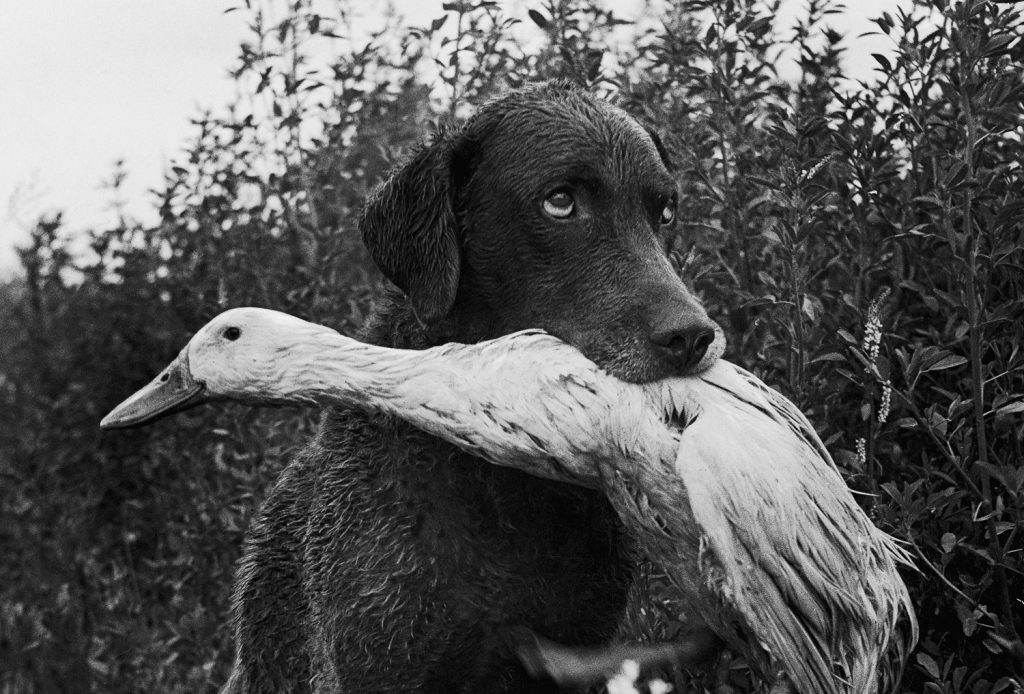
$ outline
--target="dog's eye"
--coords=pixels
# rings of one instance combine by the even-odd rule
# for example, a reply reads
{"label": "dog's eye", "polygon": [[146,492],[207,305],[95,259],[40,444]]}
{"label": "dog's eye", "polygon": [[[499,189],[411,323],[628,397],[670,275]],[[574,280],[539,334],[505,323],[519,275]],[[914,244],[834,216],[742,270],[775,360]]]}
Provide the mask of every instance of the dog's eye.
{"label": "dog's eye", "polygon": [[233,326],[226,328],[223,332],[223,337],[230,341],[235,341],[240,338],[241,334],[241,330],[238,328]]}
{"label": "dog's eye", "polygon": [[676,213],[676,205],[674,201],[671,201],[666,204],[661,213],[660,219],[661,225],[669,225],[674,221]]}
{"label": "dog's eye", "polygon": [[546,197],[543,203],[544,212],[557,219],[566,219],[572,216],[575,208],[575,202],[571,193],[565,190],[557,190]]}

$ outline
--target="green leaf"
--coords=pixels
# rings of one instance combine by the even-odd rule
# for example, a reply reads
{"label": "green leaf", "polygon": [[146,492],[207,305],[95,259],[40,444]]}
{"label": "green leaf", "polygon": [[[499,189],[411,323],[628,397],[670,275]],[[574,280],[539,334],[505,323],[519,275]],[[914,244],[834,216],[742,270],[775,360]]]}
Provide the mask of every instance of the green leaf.
{"label": "green leaf", "polygon": [[844,329],[841,328],[837,330],[837,334],[846,342],[851,345],[856,346],[860,344],[859,340],[851,334],[851,333]]}
{"label": "green leaf", "polygon": [[916,659],[919,666],[931,677],[936,680],[938,680],[940,676],[940,671],[936,662],[932,657],[925,653],[918,653]]}
{"label": "green leaf", "polygon": [[549,25],[549,20],[543,16],[540,12],[529,8],[528,13],[529,16],[536,25],[543,29],[547,29]]}
{"label": "green leaf", "polygon": [[760,36],[769,28],[771,27],[773,21],[773,17],[769,16],[765,16],[757,19],[749,24],[746,29],[748,33]]}
{"label": "green leaf", "polygon": [[921,370],[924,371],[935,371],[953,368],[961,365],[967,363],[967,358],[959,355],[949,355],[940,359],[933,364]]}
{"label": "green leaf", "polygon": [[1003,34],[992,37],[985,45],[982,49],[982,54],[987,57],[1001,52],[1013,41],[1018,37],[1008,34]]}
{"label": "green leaf", "polygon": [[817,322],[824,311],[821,301],[808,295],[804,295],[801,308],[805,316],[813,322]]}
{"label": "green leaf", "polygon": [[1006,404],[1000,407],[996,410],[996,414],[1005,415],[1012,414],[1016,414],[1024,412],[1024,399]]}
{"label": "green leaf", "polygon": [[592,50],[588,52],[586,59],[588,67],[587,70],[587,79],[592,82],[596,79],[600,72],[600,67],[604,52],[600,50]]}
{"label": "green leaf", "polygon": [[774,181],[752,174],[748,174],[745,178],[745,180],[752,181],[760,185],[773,190],[783,190],[783,183],[780,181]]}

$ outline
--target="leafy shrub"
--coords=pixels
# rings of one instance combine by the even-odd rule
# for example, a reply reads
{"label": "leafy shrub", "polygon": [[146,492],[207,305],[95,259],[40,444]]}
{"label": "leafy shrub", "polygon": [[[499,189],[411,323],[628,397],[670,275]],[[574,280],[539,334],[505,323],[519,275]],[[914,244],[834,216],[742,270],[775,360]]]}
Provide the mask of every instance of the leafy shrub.
{"label": "leafy shrub", "polygon": [[[246,3],[250,34],[233,69],[243,97],[226,115],[197,117],[194,139],[170,168],[158,199],[162,222],[150,228],[128,220],[89,235],[89,252],[77,254],[58,217],[40,219],[22,256],[23,274],[0,290],[0,315],[8,338],[0,343],[0,543],[0,691],[215,691],[230,668],[231,650],[225,619],[233,570],[249,515],[290,455],[313,430],[312,414],[235,408],[197,411],[137,432],[102,434],[95,425],[101,415],[165,364],[196,327],[228,305],[267,305],[348,331],[359,325],[382,282],[355,235],[355,216],[368,190],[433,119],[455,119],[499,89],[553,76],[579,81],[659,129],[678,166],[682,224],[669,244],[676,267],[696,288],[730,337],[730,358],[753,368],[797,401],[813,420],[877,524],[906,542],[918,565],[906,574],[921,621],[922,639],[902,684],[905,691],[989,694],[1022,689],[1024,429],[1024,194],[1024,29],[1018,8],[985,0],[934,1],[882,14],[875,23],[894,43],[873,81],[851,81],[842,75],[843,34],[828,25],[836,3],[811,0],[795,29],[776,26],[777,2],[748,0],[669,0],[636,25],[584,0],[547,0],[519,19],[488,0],[450,2],[429,26],[408,28],[391,16],[365,42],[350,37],[351,5],[300,0],[289,5]],[[649,575],[637,591],[624,634],[669,639],[686,625],[658,575]],[[787,82],[775,70],[783,50],[795,51],[799,74]]]}

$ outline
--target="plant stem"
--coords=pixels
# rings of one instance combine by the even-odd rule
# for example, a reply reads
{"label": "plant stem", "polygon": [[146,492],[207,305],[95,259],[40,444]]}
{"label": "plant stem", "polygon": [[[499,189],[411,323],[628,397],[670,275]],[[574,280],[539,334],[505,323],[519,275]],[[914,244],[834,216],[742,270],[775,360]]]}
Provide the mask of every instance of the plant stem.
{"label": "plant stem", "polygon": [[[804,405],[805,338],[802,312],[805,293],[803,266],[804,262],[803,243],[805,237],[803,231],[804,217],[803,210],[798,212],[791,210],[791,227],[793,231],[791,254],[789,262],[790,279],[793,301],[793,343],[791,349],[792,360],[791,377],[791,387],[795,398],[800,405]],[[802,208],[806,202],[801,190],[799,203]]]}
{"label": "plant stem", "polygon": [[456,115],[458,102],[460,95],[459,85],[460,75],[460,56],[459,56],[461,41],[463,37],[463,23],[465,12],[461,3],[457,11],[457,20],[454,50],[452,61],[453,72],[451,80],[452,96],[449,111],[450,117],[454,119]]}
{"label": "plant stem", "polygon": [[981,497],[983,493],[974,482],[968,473],[961,465],[957,458],[934,432],[922,413],[910,397],[899,390],[893,389],[893,394],[897,395],[908,409],[918,425],[928,436],[946,460],[961,476],[965,484],[976,496]]}
{"label": "plant stem", "polygon": [[966,281],[966,299],[969,329],[969,351],[977,456],[983,504],[997,590],[1007,625],[1016,638],[1016,631],[1013,625],[1013,607],[1010,599],[1005,571],[1002,565],[1003,549],[999,541],[995,519],[990,475],[988,469],[988,448],[985,419],[984,380],[982,358],[982,333],[981,308],[978,301],[978,239],[973,220],[973,187],[975,183],[975,143],[978,137],[978,125],[970,95],[967,89],[968,74],[964,67],[968,57],[962,47],[958,57],[959,94],[965,125],[964,163],[966,170],[962,208],[962,227]]}

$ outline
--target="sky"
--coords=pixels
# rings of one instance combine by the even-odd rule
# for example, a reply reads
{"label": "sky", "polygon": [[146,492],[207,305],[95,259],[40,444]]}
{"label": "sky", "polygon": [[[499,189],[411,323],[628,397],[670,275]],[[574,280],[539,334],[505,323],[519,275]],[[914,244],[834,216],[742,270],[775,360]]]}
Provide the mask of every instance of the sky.
{"label": "sky", "polygon": [[[14,246],[25,242],[30,224],[41,214],[63,210],[66,229],[71,232],[110,225],[117,219],[104,183],[111,179],[116,160],[124,160],[128,175],[123,187],[127,213],[145,223],[156,219],[150,189],[158,187],[171,160],[179,154],[193,131],[189,120],[207,109],[219,112],[234,100],[234,84],[227,73],[238,55],[238,46],[247,33],[242,12],[225,13],[232,0],[0,0],[0,280],[18,270]],[[833,24],[849,33],[847,71],[867,78],[873,69],[872,52],[888,52],[890,46],[884,37],[855,37],[874,28],[868,19],[894,7],[894,0],[851,0],[851,8]],[[395,0],[400,11],[418,20],[442,15],[442,0]],[[789,0],[780,22],[792,17],[805,0]],[[510,6],[521,12],[537,3],[519,0]],[[364,0],[363,11],[371,14],[374,0]]]}

